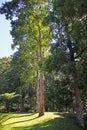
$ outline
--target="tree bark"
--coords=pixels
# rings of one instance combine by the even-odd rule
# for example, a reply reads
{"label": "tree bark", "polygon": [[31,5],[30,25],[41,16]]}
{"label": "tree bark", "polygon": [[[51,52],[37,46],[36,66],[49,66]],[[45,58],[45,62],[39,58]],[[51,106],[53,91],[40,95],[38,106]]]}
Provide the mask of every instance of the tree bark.
{"label": "tree bark", "polygon": [[84,123],[83,110],[83,106],[81,98],[80,91],[79,87],[75,87],[75,91],[76,101],[76,116],[78,124],[82,127],[84,127]]}
{"label": "tree bark", "polygon": [[40,101],[39,112],[39,116],[45,115],[44,114],[44,86],[43,75],[41,71],[40,73],[40,86],[39,90],[40,94],[39,92],[40,96]]}
{"label": "tree bark", "polygon": [[10,108],[10,102],[8,101],[6,101],[6,112],[8,112],[9,114]]}
{"label": "tree bark", "polygon": [[[40,70],[37,70],[37,100],[36,100],[36,110],[39,113],[39,116],[41,116],[44,115],[44,80],[43,80],[43,74],[40,67]],[[38,55],[38,53],[37,53],[37,60],[39,60],[40,57],[40,65],[42,65],[42,47],[40,46],[40,52],[39,52],[40,54]],[[40,66],[41,67],[41,66]]]}
{"label": "tree bark", "polygon": [[44,84],[43,75],[41,71],[40,73],[40,77],[38,78],[37,76],[37,97],[36,106],[36,110],[39,114],[39,116],[45,115],[44,114]]}
{"label": "tree bark", "polygon": [[[83,112],[83,107],[81,98],[80,91],[79,87],[77,87],[78,85],[79,84],[77,79],[78,79],[76,75],[77,75],[76,72],[77,74],[76,69],[76,68],[75,64],[73,64],[74,66],[73,67],[75,72],[73,72],[73,76],[74,80],[75,89],[76,103],[76,108],[77,106],[76,111],[76,116],[78,124],[82,127],[84,127],[84,123]],[[70,61],[73,63],[75,63],[74,50],[74,48],[73,48],[71,43],[69,31],[67,25],[65,29],[67,33],[68,43],[68,47],[70,51]]]}
{"label": "tree bark", "polygon": [[38,95],[37,100],[37,109],[39,110],[37,110],[39,114],[39,116],[45,115],[44,114],[44,83],[42,69],[42,64],[43,58],[42,49],[42,45],[41,38],[42,40],[41,35],[41,31],[40,22],[38,19],[38,25],[37,23],[38,29],[38,44],[39,46],[38,47],[37,58],[40,63],[39,69],[38,72],[38,77],[37,86],[38,84],[37,89],[37,97]]}
{"label": "tree bark", "polygon": [[36,102],[36,112],[40,113],[39,112],[40,108],[39,109],[40,103],[40,94],[39,89],[40,91],[39,86],[40,86],[39,83],[38,70],[37,72],[37,92],[36,99],[37,97]]}
{"label": "tree bark", "polygon": [[[39,85],[39,89],[40,101],[39,112],[39,116],[45,115],[44,114],[44,109],[45,111],[44,106],[44,85],[43,74],[41,68],[42,70],[41,66],[42,67],[43,56],[42,51],[42,45],[40,41],[40,76]],[[39,33],[40,35],[40,32]]]}

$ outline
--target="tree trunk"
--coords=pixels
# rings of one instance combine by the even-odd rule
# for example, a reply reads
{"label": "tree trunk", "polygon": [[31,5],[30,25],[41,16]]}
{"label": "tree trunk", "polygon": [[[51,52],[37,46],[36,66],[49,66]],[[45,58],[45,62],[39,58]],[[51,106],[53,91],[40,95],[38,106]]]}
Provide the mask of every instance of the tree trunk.
{"label": "tree trunk", "polygon": [[37,100],[37,108],[39,113],[39,117],[40,116],[44,115],[44,83],[42,69],[42,64],[43,58],[42,45],[41,38],[42,40],[41,35],[41,30],[40,26],[40,22],[38,19],[38,25],[37,23],[38,29],[38,46],[39,44],[37,54],[37,58],[40,63],[40,64],[38,72],[38,79],[37,86],[38,84],[37,89],[37,97],[38,95]]}
{"label": "tree trunk", "polygon": [[39,90],[40,94],[39,92],[40,96],[40,100],[39,98],[40,102],[39,111],[39,116],[45,115],[44,114],[44,86],[43,75],[41,71],[40,73],[40,86]]}
{"label": "tree trunk", "polygon": [[[37,97],[36,106],[36,110],[39,114],[39,116],[45,115],[44,114],[44,84],[43,75],[41,71],[39,72],[37,72]],[[40,74],[39,75],[39,73],[40,73]]]}
{"label": "tree trunk", "polygon": [[36,102],[36,112],[40,113],[39,112],[40,108],[39,109],[40,103],[40,94],[39,89],[40,91],[39,86],[40,86],[39,83],[38,70],[37,72],[37,92],[36,99],[37,97]]}
{"label": "tree trunk", "polygon": [[[40,49],[40,74],[39,87],[39,99],[40,97],[39,102],[40,100],[39,109],[39,116],[45,115],[44,114],[44,85],[43,74],[41,68],[42,70],[41,66],[42,67],[43,56],[42,51],[42,45],[40,41],[40,47],[39,45]],[[39,29],[39,33],[40,35],[40,30]],[[40,37],[41,37],[42,36],[40,36]]]}
{"label": "tree trunk", "polygon": [[22,87],[20,83],[20,89],[19,87],[20,91],[19,89],[20,94],[19,99],[19,112],[23,112],[23,102],[22,91]]}
{"label": "tree trunk", "polygon": [[8,101],[6,101],[6,112],[8,112],[9,114],[10,108],[10,102]]}
{"label": "tree trunk", "polygon": [[76,102],[76,116],[78,124],[82,127],[84,127],[84,123],[83,110],[83,106],[80,94],[80,90],[79,87],[77,87],[75,88]]}
{"label": "tree trunk", "polygon": [[[80,94],[80,90],[78,86],[77,88],[78,82],[78,80],[76,79],[78,79],[76,75],[77,75],[76,72],[76,65],[75,64],[71,64],[73,65],[73,71],[74,69],[73,76],[75,85],[74,83],[75,87],[75,89],[76,103],[77,108],[76,109],[76,116],[78,124],[82,127],[84,127],[84,123],[83,112],[83,107],[81,98]],[[65,28],[65,32],[66,30],[68,41],[68,45],[67,43],[70,53],[70,61],[73,63],[75,63],[75,59],[74,54],[74,52],[75,54],[74,49],[71,42],[71,38],[69,37],[71,37],[68,29],[68,25],[66,21],[65,20],[66,25]]]}

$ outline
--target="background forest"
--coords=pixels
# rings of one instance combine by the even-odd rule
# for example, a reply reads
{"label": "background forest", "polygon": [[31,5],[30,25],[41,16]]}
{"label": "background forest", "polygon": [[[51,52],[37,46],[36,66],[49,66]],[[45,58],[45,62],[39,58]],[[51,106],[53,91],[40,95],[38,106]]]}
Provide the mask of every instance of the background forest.
{"label": "background forest", "polygon": [[17,48],[17,52],[10,57],[5,57],[0,60],[0,112],[38,112],[40,116],[44,115],[44,111],[51,111],[70,112],[77,115],[76,116],[77,121],[81,127],[84,127],[84,114],[87,114],[87,0],[48,0],[50,1],[44,0],[12,0],[11,2],[7,2],[3,4],[3,5],[0,9],[0,14],[5,14],[6,18],[11,21],[11,26],[12,28],[11,33],[13,40],[12,48]]}

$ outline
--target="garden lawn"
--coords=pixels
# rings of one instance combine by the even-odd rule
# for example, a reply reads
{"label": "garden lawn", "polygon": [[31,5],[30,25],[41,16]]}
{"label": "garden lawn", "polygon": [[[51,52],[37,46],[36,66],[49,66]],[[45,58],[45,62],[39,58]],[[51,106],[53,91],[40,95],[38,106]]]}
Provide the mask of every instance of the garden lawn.
{"label": "garden lawn", "polygon": [[70,117],[68,113],[64,114],[65,113],[50,112],[46,112],[45,115],[41,116],[43,117],[38,117],[38,114],[9,114],[11,113],[7,114],[1,113],[0,116],[0,130],[83,130],[77,126],[79,125],[76,125],[75,120],[72,119],[74,118],[68,118]]}

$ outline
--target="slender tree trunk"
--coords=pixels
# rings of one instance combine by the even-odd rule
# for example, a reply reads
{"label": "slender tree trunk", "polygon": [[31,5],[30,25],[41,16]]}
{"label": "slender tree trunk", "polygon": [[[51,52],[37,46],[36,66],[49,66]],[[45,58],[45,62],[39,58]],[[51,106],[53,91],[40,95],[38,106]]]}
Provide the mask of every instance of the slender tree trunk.
{"label": "slender tree trunk", "polygon": [[39,56],[38,56],[40,59],[39,58],[40,62],[40,71],[37,71],[37,109],[36,107],[38,114],[39,112],[39,116],[45,115],[44,114],[44,85],[43,74],[41,70],[42,62],[42,47],[40,43],[40,45],[39,48],[40,46]]}
{"label": "slender tree trunk", "polygon": [[[39,70],[37,70],[36,74],[37,72],[37,87],[36,100],[36,112],[39,113],[40,107],[39,108],[40,104],[40,97],[39,86],[40,88],[39,79]],[[36,57],[38,62],[39,62],[39,58],[38,49],[36,52]]]}
{"label": "slender tree trunk", "polygon": [[19,111],[18,109],[19,112],[23,112],[23,104],[22,91],[22,84],[19,78],[19,94],[20,92],[19,101],[19,109],[18,107]]}
{"label": "slender tree trunk", "polygon": [[75,91],[76,99],[76,116],[78,124],[82,127],[84,127],[84,123],[83,110],[83,106],[80,94],[80,90],[79,87],[75,87]]}
{"label": "slender tree trunk", "polygon": [[6,101],[6,110],[9,114],[10,108],[10,102],[8,101]]}
{"label": "slender tree trunk", "polygon": [[83,109],[83,105],[81,97],[79,85],[80,85],[78,78],[76,75],[78,74],[74,73],[73,77],[74,75],[74,81],[75,89],[74,87],[75,92],[76,102],[76,116],[77,122],[79,125],[80,126],[84,128],[84,120]]}
{"label": "slender tree trunk", "polygon": [[44,114],[44,83],[43,76],[42,72],[40,72],[40,76],[41,77],[37,78],[37,97],[36,106],[36,110],[39,114],[39,116],[45,115]]}
{"label": "slender tree trunk", "polygon": [[39,114],[39,116],[45,115],[44,114],[44,83],[42,69],[42,63],[43,59],[42,48],[41,37],[41,33],[40,22],[38,19],[38,26],[37,24],[38,28],[38,43],[39,47],[38,45],[37,59],[40,61],[40,68],[38,72],[38,76],[37,87],[38,85],[37,90],[37,109],[39,110],[37,110]]}
{"label": "slender tree trunk", "polygon": [[[39,106],[40,104],[39,109],[39,116],[45,115],[44,114],[44,83],[42,70],[41,70],[43,58],[42,49],[42,45],[41,42],[39,48],[40,46],[40,74],[39,87],[39,93],[40,101],[39,99],[40,103]],[[39,33],[40,35],[40,32]]]}
{"label": "slender tree trunk", "polygon": [[39,90],[40,94],[39,92],[40,96],[40,101],[39,112],[39,116],[45,115],[44,114],[44,86],[43,75],[41,71],[40,73],[40,86]]}
{"label": "slender tree trunk", "polygon": [[39,82],[38,71],[37,72],[37,93],[36,97],[37,95],[36,99],[37,97],[36,104],[36,112],[40,113],[39,112],[40,108],[40,94],[39,89],[40,91],[39,85],[40,87]]}

